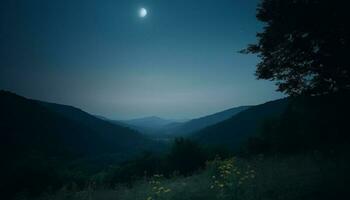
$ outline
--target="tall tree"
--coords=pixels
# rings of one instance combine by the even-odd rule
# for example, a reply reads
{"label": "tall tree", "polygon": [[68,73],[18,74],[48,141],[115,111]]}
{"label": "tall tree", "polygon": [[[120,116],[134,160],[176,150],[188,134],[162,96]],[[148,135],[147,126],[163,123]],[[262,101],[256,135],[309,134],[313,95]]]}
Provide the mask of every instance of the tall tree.
{"label": "tall tree", "polygon": [[257,18],[265,24],[263,31],[257,34],[258,42],[249,46],[241,52],[258,54],[261,59],[257,66],[256,74],[259,79],[265,79],[276,81],[279,90],[290,95],[298,95],[302,94],[313,95],[327,94],[332,92],[350,89],[350,69],[349,44],[350,30],[349,25],[350,11],[346,1],[338,0],[262,0],[257,10]]}

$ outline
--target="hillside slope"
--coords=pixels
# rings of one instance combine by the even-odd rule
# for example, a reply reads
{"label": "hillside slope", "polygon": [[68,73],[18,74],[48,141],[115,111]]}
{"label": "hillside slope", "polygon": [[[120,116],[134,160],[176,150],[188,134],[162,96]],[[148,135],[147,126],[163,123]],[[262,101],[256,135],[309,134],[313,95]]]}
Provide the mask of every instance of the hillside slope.
{"label": "hillside slope", "polygon": [[208,144],[219,145],[225,145],[232,149],[237,149],[239,145],[247,138],[257,133],[257,132],[261,127],[264,121],[273,118],[279,117],[286,108],[288,104],[288,99],[282,99],[274,101],[268,102],[263,104],[251,107],[224,121],[208,127],[197,132],[192,134],[190,137],[202,143]]}
{"label": "hillside slope", "polygon": [[187,122],[179,124],[171,124],[167,126],[172,126],[167,132],[168,134],[177,135],[187,135],[191,133],[223,121],[249,108],[251,106],[239,106],[241,107],[237,107],[229,109],[216,113],[206,116],[195,119],[193,119]]}
{"label": "hillside slope", "polygon": [[152,148],[154,143],[137,132],[105,121],[97,118],[79,109],[69,106],[41,102],[25,98],[9,92],[0,91],[0,155],[4,164],[0,166],[0,192],[4,199],[10,199],[15,195],[25,192],[29,192],[28,195],[37,195],[46,190],[60,188],[66,181],[78,182],[85,179],[92,173],[103,168],[112,163],[117,163],[129,158],[145,149]]}
{"label": "hillside slope", "polygon": [[35,152],[52,156],[57,156],[62,154],[77,155],[86,155],[104,153],[115,153],[139,148],[148,143],[147,139],[138,133],[129,129],[99,119],[79,109],[69,106],[41,102],[24,98],[9,92],[0,91],[0,131],[2,139],[1,146],[7,151],[15,152],[19,154],[25,154]]}

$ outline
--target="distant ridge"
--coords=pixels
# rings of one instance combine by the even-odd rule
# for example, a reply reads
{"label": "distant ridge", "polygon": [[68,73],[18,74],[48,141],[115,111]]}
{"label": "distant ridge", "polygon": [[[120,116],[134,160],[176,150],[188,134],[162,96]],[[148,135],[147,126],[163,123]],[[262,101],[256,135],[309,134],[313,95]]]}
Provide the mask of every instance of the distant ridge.
{"label": "distant ridge", "polygon": [[216,113],[206,116],[190,120],[190,121],[183,123],[171,124],[167,126],[172,126],[168,132],[166,133],[173,135],[181,136],[185,136],[189,134],[200,130],[207,127],[223,121],[230,118],[243,111],[251,107],[252,106],[239,106],[241,107],[236,107],[229,109]]}
{"label": "distant ridge", "polygon": [[166,125],[174,122],[173,120],[169,120],[165,119],[155,116],[149,116],[151,117],[146,117],[135,119],[130,120],[126,120],[120,121],[126,124],[128,124],[134,126],[148,128],[158,128],[162,127]]}
{"label": "distant ridge", "polygon": [[[175,120],[165,119],[155,116],[146,117],[137,119],[117,121],[118,120],[107,120],[119,125],[125,126],[138,131],[145,134],[154,136],[159,137],[171,137],[186,136],[191,133],[212,125],[218,123],[231,117],[235,115],[244,110],[248,109],[251,106],[240,106],[209,115],[194,119],[190,120]],[[104,119],[102,116],[98,118]]]}

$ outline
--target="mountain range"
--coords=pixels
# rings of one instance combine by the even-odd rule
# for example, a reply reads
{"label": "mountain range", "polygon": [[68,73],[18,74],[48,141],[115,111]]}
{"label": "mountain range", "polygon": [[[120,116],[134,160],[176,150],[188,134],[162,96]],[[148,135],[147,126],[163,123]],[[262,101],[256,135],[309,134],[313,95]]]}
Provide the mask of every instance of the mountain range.
{"label": "mountain range", "polygon": [[151,117],[146,117],[128,120],[118,120],[120,121],[114,120],[109,120],[112,122],[120,125],[125,126],[138,131],[144,134],[152,136],[158,136],[164,134],[164,128],[171,124],[176,123],[180,123],[175,120],[165,119],[155,116],[149,116]]}
{"label": "mountain range", "polygon": [[[148,152],[156,150],[163,155],[167,155],[166,140],[157,140],[144,132],[146,128],[153,129],[158,128],[159,134],[166,135],[171,138],[181,136],[191,140],[175,140],[174,144],[181,144],[192,152],[192,148],[196,146],[199,153],[194,155],[203,155],[201,149],[216,149],[215,147],[227,147],[230,151],[247,153],[252,152],[264,153],[269,152],[302,152],[320,150],[325,150],[331,154],[336,149],[347,147],[350,141],[348,132],[349,94],[335,94],[323,96],[305,97],[291,97],[272,101],[258,105],[237,107],[210,115],[184,122],[176,122],[155,117],[150,117],[127,121],[115,121],[99,116],[95,116],[75,107],[29,99],[6,91],[0,91],[0,154],[5,164],[0,166],[0,174],[2,178],[2,184],[0,188],[13,194],[29,188],[33,191],[40,191],[48,185],[60,185],[61,180],[69,180],[79,181],[105,168],[139,156],[148,166],[153,166],[157,159]],[[131,167],[130,176],[139,168],[142,176],[144,172],[141,165],[130,165],[127,161],[125,166]],[[192,161],[196,157],[185,151],[181,153],[189,155],[188,160],[179,162],[181,166]],[[129,171],[120,171],[120,177]],[[34,179],[38,184],[33,184]],[[17,183],[22,183],[20,188]]]}
{"label": "mountain range", "polygon": [[160,137],[174,137],[187,136],[190,134],[200,130],[204,128],[215,124],[225,120],[249,108],[251,106],[239,106],[241,107],[236,107],[219,112],[206,116],[189,120],[172,120],[160,118],[155,116],[136,119],[130,120],[118,121],[114,120],[111,122],[121,125],[123,125],[136,130],[147,135],[155,136]]}
{"label": "mountain range", "polygon": [[164,119],[157,117],[149,117],[131,120],[120,121],[110,120],[106,118],[89,114],[80,109],[70,106],[51,103],[28,99],[6,91],[0,91],[0,128],[2,140],[1,145],[3,149],[18,153],[39,152],[44,152],[50,156],[71,155],[87,155],[110,154],[141,151],[142,150],[156,148],[157,145],[154,140],[150,139],[149,135],[154,135],[166,137],[189,137],[201,143],[217,145],[226,145],[230,147],[235,148],[247,138],[258,132],[265,120],[278,117],[284,111],[288,104],[288,99],[282,99],[265,103],[257,106],[243,106],[233,108],[210,115],[183,122]]}

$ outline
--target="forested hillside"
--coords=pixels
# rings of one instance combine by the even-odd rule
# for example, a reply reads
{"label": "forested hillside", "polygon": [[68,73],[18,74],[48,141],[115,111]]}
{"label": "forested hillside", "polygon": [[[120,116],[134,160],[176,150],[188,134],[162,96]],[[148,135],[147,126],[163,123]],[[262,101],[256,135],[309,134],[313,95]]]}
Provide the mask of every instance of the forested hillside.
{"label": "forested hillside", "polygon": [[[132,155],[147,149],[155,148],[154,143],[135,131],[98,119],[87,113],[73,107],[55,104],[45,103],[32,100],[4,91],[0,91],[0,133],[1,139],[0,143],[1,153],[4,163],[2,172],[1,188],[10,193],[15,193],[25,188],[34,193],[42,191],[51,184],[52,187],[61,185],[63,180],[66,176],[63,172],[71,164],[80,160],[85,160],[98,159],[100,162],[92,164],[95,166],[104,165],[103,162],[118,162],[132,157]],[[85,161],[77,165],[81,168],[89,168],[88,162]]]}

